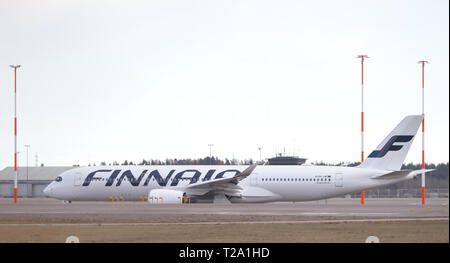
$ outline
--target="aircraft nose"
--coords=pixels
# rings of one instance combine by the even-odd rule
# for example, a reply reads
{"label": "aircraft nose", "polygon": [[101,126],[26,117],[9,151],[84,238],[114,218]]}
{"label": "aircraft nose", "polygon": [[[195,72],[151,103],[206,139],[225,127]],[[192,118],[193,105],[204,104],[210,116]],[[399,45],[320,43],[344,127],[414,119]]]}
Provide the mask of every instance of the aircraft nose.
{"label": "aircraft nose", "polygon": [[52,187],[53,186],[49,185],[45,188],[44,188],[43,192],[45,196],[50,197],[51,197],[52,191]]}

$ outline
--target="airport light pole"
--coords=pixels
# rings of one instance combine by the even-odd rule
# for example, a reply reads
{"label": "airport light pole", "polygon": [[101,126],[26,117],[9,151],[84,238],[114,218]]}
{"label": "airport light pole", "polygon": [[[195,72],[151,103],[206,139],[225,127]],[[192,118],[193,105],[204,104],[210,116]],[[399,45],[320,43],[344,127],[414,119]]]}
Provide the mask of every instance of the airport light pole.
{"label": "airport light pole", "polygon": [[422,169],[423,171],[421,175],[422,196],[422,205],[425,205],[425,173],[424,171],[425,167],[425,163],[424,144],[424,122],[425,118],[424,111],[424,71],[425,63],[430,63],[427,61],[423,60],[418,62],[418,63],[422,65],[422,118],[422,165]]}
{"label": "airport light pole", "polygon": [[[361,163],[365,162],[364,161],[364,95],[364,73],[363,75],[364,69],[364,58],[370,58],[366,55],[358,55],[357,58],[361,58]],[[365,193],[363,190],[361,193],[361,204],[364,205],[365,201]]]}
{"label": "airport light pole", "polygon": [[17,203],[17,182],[18,178],[17,163],[17,103],[17,84],[17,69],[21,67],[21,65],[10,65],[10,67],[14,69],[14,150],[15,148],[14,155],[14,169],[15,173],[14,182],[14,203]]}
{"label": "airport light pole", "polygon": [[210,166],[212,164],[212,160],[211,149],[213,145],[214,144],[208,144],[208,145],[210,149],[210,155],[209,153],[210,159],[209,158]]}

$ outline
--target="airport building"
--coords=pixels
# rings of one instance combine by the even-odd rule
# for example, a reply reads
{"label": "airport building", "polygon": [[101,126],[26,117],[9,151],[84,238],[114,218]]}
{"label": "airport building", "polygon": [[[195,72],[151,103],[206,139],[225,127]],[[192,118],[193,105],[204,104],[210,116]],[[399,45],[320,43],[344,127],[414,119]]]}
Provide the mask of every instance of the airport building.
{"label": "airport building", "polygon": [[[43,193],[43,189],[59,175],[63,172],[74,167],[18,167],[18,197],[45,197]],[[14,197],[14,178],[15,174],[14,167],[7,167],[0,171],[0,197]]]}

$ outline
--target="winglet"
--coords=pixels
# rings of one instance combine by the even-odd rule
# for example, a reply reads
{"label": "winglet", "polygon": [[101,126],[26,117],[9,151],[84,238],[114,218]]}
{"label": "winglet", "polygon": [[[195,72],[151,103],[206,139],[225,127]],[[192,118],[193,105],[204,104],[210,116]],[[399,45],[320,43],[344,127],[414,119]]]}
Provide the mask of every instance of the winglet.
{"label": "winglet", "polygon": [[254,164],[252,165],[251,165],[242,172],[235,177],[236,178],[239,180],[241,180],[250,175],[256,167],[257,165],[258,164]]}

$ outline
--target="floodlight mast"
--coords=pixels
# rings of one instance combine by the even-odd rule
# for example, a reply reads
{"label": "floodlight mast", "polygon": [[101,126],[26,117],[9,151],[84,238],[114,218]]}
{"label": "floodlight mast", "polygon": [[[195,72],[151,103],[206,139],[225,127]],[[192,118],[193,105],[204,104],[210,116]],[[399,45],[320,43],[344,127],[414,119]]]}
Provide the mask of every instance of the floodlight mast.
{"label": "floodlight mast", "polygon": [[[423,60],[417,62],[422,65],[422,118],[423,116],[422,123],[422,170],[426,169],[425,168],[425,162],[424,143],[424,122],[425,118],[424,111],[424,70],[425,64],[430,62]],[[425,172],[422,172],[421,176],[422,196],[422,205],[425,205]]]}
{"label": "floodlight mast", "polygon": [[215,146],[212,144],[208,144],[209,148],[210,148],[209,157],[209,162],[210,166],[212,163],[212,159],[211,150],[212,146]]}
{"label": "floodlight mast", "polygon": [[17,203],[17,182],[18,178],[17,163],[17,69],[21,67],[21,65],[10,65],[10,67],[14,69],[14,150],[15,148],[14,155],[14,169],[15,173],[14,182],[14,203]]}
{"label": "floodlight mast", "polygon": [[[366,55],[357,55],[356,59],[357,58],[361,58],[361,163],[365,162],[364,161],[364,95],[364,58],[370,58]],[[363,190],[361,193],[361,204],[363,205],[365,202],[365,193]]]}
{"label": "floodlight mast", "polygon": [[261,146],[258,147],[259,153],[260,157],[259,155],[260,159],[259,157],[260,160],[259,160],[262,165],[262,161],[261,150],[264,148]]}

